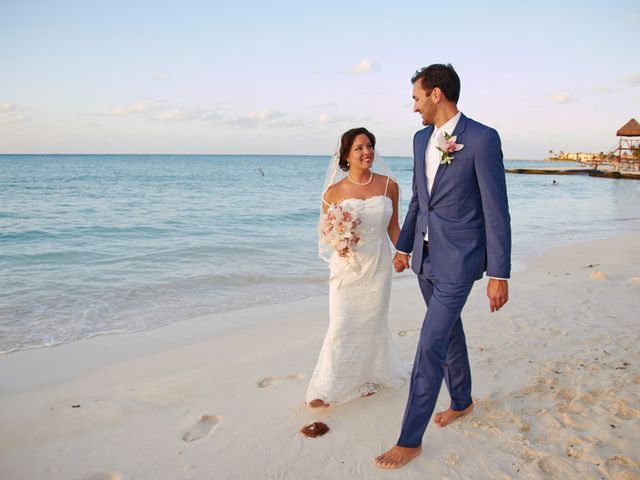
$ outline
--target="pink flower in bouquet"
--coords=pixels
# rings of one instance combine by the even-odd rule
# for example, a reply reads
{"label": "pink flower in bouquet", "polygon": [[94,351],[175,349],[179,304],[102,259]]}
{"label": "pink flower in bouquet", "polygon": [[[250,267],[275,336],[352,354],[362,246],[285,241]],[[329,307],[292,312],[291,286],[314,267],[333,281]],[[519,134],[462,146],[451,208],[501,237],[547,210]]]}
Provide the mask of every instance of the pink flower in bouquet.
{"label": "pink flower in bouquet", "polygon": [[361,222],[357,215],[350,207],[341,205],[331,205],[323,217],[322,222],[322,228],[320,241],[328,245],[341,256],[353,256],[355,247],[361,238],[357,235],[357,228]]}

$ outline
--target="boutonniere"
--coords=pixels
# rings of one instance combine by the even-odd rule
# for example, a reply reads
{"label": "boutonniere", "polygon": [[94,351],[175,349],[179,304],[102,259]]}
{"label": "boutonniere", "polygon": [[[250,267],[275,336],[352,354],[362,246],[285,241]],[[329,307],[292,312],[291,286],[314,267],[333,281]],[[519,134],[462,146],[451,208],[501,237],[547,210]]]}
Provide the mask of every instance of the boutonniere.
{"label": "boutonniere", "polygon": [[453,153],[454,153],[462,149],[464,145],[456,143],[457,136],[453,136],[444,131],[444,135],[439,137],[437,149],[441,152],[441,157],[440,164],[445,164],[449,165],[454,158]]}

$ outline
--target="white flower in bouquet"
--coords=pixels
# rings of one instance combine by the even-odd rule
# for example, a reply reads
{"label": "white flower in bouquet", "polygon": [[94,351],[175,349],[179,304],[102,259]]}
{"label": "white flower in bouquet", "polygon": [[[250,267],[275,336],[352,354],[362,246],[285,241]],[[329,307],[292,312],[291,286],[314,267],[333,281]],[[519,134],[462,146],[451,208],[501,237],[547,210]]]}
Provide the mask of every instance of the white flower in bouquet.
{"label": "white flower in bouquet", "polygon": [[337,205],[331,205],[323,216],[320,237],[320,241],[328,245],[341,256],[346,257],[353,257],[355,248],[360,239],[357,233],[357,228],[362,221],[358,218],[357,212],[345,205]]}

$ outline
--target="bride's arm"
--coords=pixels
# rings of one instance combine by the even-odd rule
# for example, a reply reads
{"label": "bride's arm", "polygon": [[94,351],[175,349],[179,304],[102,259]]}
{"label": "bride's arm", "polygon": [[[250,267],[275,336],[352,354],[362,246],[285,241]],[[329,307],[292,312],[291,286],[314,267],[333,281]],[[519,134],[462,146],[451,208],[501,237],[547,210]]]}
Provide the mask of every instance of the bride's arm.
{"label": "bride's arm", "polygon": [[391,196],[393,207],[393,212],[389,224],[387,231],[391,242],[395,245],[398,239],[400,233],[400,229],[398,219],[398,207],[399,189],[397,184],[392,179],[389,183],[388,192]]}

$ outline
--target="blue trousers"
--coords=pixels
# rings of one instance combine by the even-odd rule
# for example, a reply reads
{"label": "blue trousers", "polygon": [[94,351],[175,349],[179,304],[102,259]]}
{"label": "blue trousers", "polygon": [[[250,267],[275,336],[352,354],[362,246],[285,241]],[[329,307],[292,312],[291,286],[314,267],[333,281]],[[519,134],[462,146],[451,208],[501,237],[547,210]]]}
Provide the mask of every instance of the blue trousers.
{"label": "blue trousers", "polygon": [[429,254],[425,254],[418,279],[420,287],[427,306],[427,310],[421,331],[413,368],[408,399],[399,440],[396,445],[413,448],[421,445],[423,436],[434,410],[441,386],[443,377],[449,391],[452,410],[463,410],[472,404],[471,391],[471,375],[464,331],[460,314],[474,283],[447,283],[439,282],[432,272]]}

